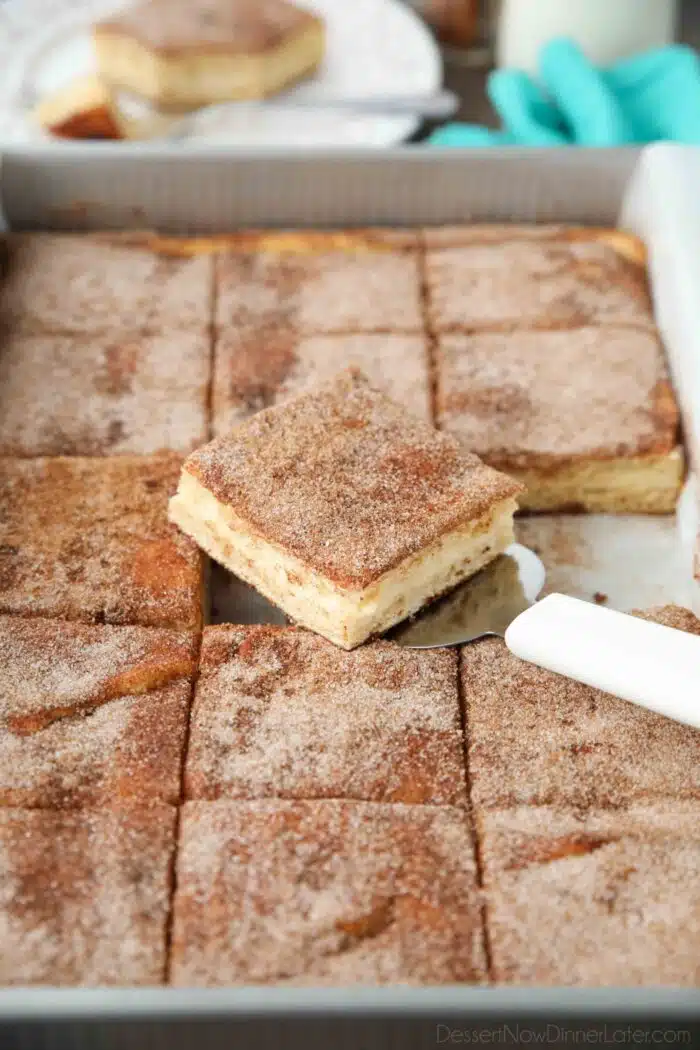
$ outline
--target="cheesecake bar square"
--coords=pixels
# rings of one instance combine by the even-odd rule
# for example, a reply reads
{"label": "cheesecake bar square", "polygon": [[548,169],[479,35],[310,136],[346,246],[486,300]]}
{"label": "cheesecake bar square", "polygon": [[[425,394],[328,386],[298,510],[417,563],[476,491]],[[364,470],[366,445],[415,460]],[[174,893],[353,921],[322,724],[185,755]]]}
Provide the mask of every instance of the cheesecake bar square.
{"label": "cheesecake bar square", "polygon": [[65,811],[0,809],[0,923],[3,931],[0,958],[0,985],[98,986],[154,985],[163,983],[166,961],[166,936],[176,809],[156,802],[147,806],[124,806],[101,810]]}
{"label": "cheesecake bar square", "polygon": [[427,336],[416,334],[370,333],[303,336],[282,328],[270,331],[232,327],[220,333],[216,345],[213,391],[213,423],[215,437],[226,434],[241,421],[255,412],[297,395],[309,387],[328,380],[347,367],[358,366],[376,387],[413,414],[427,421],[431,420],[431,383],[429,375]]}
{"label": "cheesecake bar square", "polygon": [[185,781],[187,799],[244,798],[340,798],[385,802],[466,805],[466,795],[456,655],[453,651],[412,651],[388,642],[374,642],[349,653],[309,632],[293,628],[224,625],[205,628],[195,699],[192,711]]}
{"label": "cheesecake bar square", "polygon": [[264,97],[279,91],[303,77],[310,75],[322,60],[325,47],[324,22],[318,15],[285,0],[265,0],[264,5],[244,0],[195,0],[174,4],[168,0],[142,0],[96,24],[92,33],[99,71],[106,81],[135,95],[151,100],[158,108],[191,109],[229,100]]}
{"label": "cheesecake bar square", "polygon": [[188,257],[162,254],[149,249],[147,236],[24,233],[7,235],[2,242],[2,275],[0,279],[0,316],[6,329],[27,331],[34,334],[47,332],[91,336],[106,332],[163,331],[194,330],[204,335],[210,322],[213,287],[213,260],[208,254]]}
{"label": "cheesecake bar square", "polygon": [[127,329],[92,336],[16,332],[5,339],[0,356],[0,454],[8,456],[150,454],[166,450],[187,453],[208,439],[207,404],[211,356],[210,337],[205,331],[185,328],[150,335]]}
{"label": "cheesecake bar square", "polygon": [[700,898],[697,891],[697,872],[700,867],[700,805],[670,800],[611,812],[594,810],[584,813],[550,807],[525,807],[487,812],[479,816],[493,978],[498,983],[545,986],[697,986],[700,982]]}
{"label": "cheesecake bar square", "polygon": [[167,499],[175,488],[182,460],[176,456],[147,457],[0,459],[0,612],[102,623],[198,628],[201,622],[204,582],[203,560],[198,548],[167,521]]}
{"label": "cheesecake bar square", "polygon": [[633,326],[587,326],[568,331],[452,333],[439,336],[436,347],[436,406],[438,425],[491,465],[521,479],[526,490],[520,502],[521,508],[544,511],[575,509],[598,512],[641,513],[671,513],[675,508],[684,476],[679,411],[669,379],[663,348],[656,334]]}
{"label": "cheesecake bar square", "polygon": [[461,451],[456,441],[416,419],[372,387],[360,373],[351,369],[312,391],[253,416],[224,438],[218,438],[186,459],[176,495],[170,501],[170,518],[221,564],[260,591],[296,621],[348,650],[384,631],[479,570],[512,543],[517,483]]}
{"label": "cheesecake bar square", "polygon": [[[634,803],[668,798],[700,800],[700,768],[698,764],[698,734],[694,729],[522,661],[510,653],[501,639],[487,639],[463,648],[461,655],[462,684],[469,749],[469,765],[473,804],[484,809],[502,809],[528,805],[552,805],[584,810],[590,806],[615,810]],[[656,622],[700,636],[700,621],[690,611],[670,606],[643,614]]]}
{"label": "cheesecake bar square", "polygon": [[463,809],[339,802],[187,802],[182,812],[175,901],[171,967],[171,981],[178,986],[261,984],[351,985],[484,983],[486,977],[481,912],[473,847]]}
{"label": "cheesecake bar square", "polygon": [[354,250],[222,252],[216,256],[216,321],[219,329],[255,330],[263,340],[280,331],[309,335],[378,332],[422,332],[421,279],[417,252],[393,249],[388,245],[369,243]]}
{"label": "cheesecake bar square", "polygon": [[429,316],[435,332],[572,328],[599,323],[622,323],[649,328],[653,321],[645,267],[622,254],[613,245],[597,240],[575,240],[522,239],[493,243],[478,243],[440,248],[427,248],[426,269]]}
{"label": "cheesecake bar square", "polygon": [[0,616],[0,805],[27,808],[71,808],[108,803],[115,798],[157,798],[175,804],[179,799],[181,770],[192,683],[196,668],[196,634],[165,629],[72,623],[49,619]]}

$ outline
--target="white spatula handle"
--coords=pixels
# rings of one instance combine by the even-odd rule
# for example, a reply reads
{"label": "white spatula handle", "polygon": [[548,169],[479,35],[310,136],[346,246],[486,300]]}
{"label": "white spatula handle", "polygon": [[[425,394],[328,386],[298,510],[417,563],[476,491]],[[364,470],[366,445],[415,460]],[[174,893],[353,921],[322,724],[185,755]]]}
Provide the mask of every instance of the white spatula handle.
{"label": "white spatula handle", "polygon": [[559,594],[552,594],[535,604],[512,622],[505,635],[507,647],[520,658],[694,727],[700,728],[700,637]]}

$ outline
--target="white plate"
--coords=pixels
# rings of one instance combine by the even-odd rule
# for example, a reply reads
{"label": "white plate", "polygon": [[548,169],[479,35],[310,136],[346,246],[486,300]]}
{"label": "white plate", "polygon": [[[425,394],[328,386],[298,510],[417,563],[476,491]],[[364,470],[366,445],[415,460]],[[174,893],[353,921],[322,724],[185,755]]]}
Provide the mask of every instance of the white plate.
{"label": "white plate", "polygon": [[[320,100],[347,97],[430,94],[442,86],[441,56],[430,34],[415,13],[399,0],[301,0],[325,19],[328,32],[327,55],[323,68],[314,79],[295,88],[286,97],[296,95]],[[115,7],[106,0],[0,0],[0,142],[23,144],[50,140],[30,121],[29,112],[38,99],[94,68],[89,29],[92,22]],[[331,110],[283,112],[271,105],[260,107],[240,106],[196,126],[185,140],[190,143],[213,142],[240,147],[306,147],[389,146],[402,141],[415,131],[419,122],[414,116],[387,117],[340,113]]]}

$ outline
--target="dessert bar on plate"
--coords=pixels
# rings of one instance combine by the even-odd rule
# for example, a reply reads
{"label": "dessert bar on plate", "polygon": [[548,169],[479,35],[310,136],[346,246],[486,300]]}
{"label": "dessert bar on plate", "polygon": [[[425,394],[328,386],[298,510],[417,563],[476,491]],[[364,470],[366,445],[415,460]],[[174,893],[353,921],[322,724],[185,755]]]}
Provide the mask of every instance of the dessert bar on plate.
{"label": "dessert bar on plate", "polygon": [[206,551],[238,577],[253,585],[298,622],[348,649],[390,628],[483,567],[513,542],[513,517],[520,486],[510,478],[483,465],[477,457],[460,451],[456,442],[413,417],[369,385],[358,371],[350,369],[310,392],[253,416],[225,438],[218,438],[186,459],[176,495],[170,500],[170,517]]}
{"label": "dessert bar on plate", "polygon": [[216,102],[270,95],[312,72],[322,60],[325,42],[324,23],[318,16],[286,0],[191,0],[187,3],[174,3],[169,0],[142,0],[125,10],[96,24],[93,34],[99,72],[108,83],[155,102],[160,108],[190,109]]}

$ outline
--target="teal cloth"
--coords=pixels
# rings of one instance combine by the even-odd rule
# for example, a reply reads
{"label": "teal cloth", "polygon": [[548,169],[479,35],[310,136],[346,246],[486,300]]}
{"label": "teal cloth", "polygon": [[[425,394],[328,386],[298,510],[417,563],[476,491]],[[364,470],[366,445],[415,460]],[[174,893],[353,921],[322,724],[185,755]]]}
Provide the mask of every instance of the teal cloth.
{"label": "teal cloth", "polygon": [[496,131],[475,125],[452,123],[437,129],[428,140],[431,144],[450,147],[479,147],[513,145],[527,147],[579,145],[593,147],[612,147],[647,143],[659,140],[700,145],[700,60],[693,50],[679,44],[646,52],[619,62],[604,70],[591,65],[576,42],[558,37],[541,50],[538,81],[520,71],[504,69],[491,74],[488,81],[488,95],[502,122],[502,129]]}

